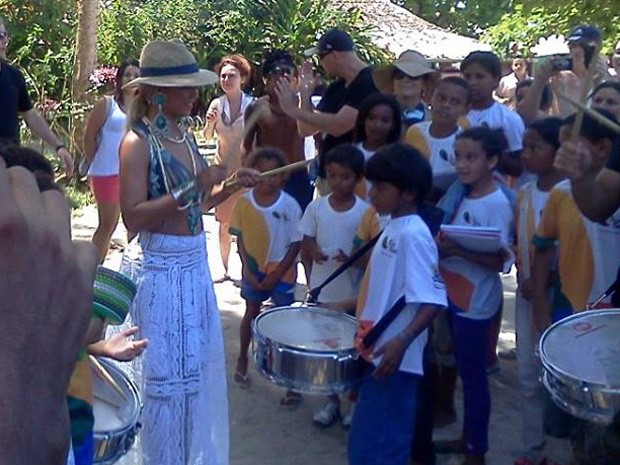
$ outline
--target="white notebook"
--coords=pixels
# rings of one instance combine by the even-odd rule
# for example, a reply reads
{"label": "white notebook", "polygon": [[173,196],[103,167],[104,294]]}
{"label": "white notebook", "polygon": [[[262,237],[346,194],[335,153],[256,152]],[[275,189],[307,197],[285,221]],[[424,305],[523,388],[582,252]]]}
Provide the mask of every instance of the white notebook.
{"label": "white notebook", "polygon": [[452,225],[442,225],[440,231],[445,238],[453,241],[463,248],[470,251],[485,253],[493,253],[498,251],[502,248],[501,239],[501,232],[499,228]]}

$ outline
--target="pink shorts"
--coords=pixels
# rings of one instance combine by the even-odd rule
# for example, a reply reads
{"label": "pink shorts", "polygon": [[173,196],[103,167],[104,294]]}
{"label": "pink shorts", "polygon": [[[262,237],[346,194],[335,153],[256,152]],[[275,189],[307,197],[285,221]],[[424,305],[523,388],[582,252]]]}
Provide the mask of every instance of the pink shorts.
{"label": "pink shorts", "polygon": [[113,175],[111,176],[93,176],[89,177],[91,189],[95,198],[98,203],[119,203],[119,175]]}

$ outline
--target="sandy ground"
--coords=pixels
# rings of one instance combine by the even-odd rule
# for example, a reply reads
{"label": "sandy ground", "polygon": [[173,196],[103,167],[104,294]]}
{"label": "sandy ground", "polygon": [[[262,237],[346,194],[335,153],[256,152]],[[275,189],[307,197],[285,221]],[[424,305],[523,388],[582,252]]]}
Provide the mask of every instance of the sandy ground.
{"label": "sandy ground", "polygon": [[[215,285],[224,330],[229,388],[230,422],[230,465],[309,465],[322,464],[345,465],[347,433],[338,423],[329,428],[318,428],[312,424],[312,412],[324,403],[324,398],[307,396],[298,410],[290,411],[278,404],[284,390],[269,383],[254,370],[250,371],[251,386],[243,390],[232,381],[238,349],[238,328],[245,306],[237,288],[229,282]],[[518,453],[521,442],[521,420],[516,361],[512,359],[501,358],[501,371],[489,377],[492,394],[492,410],[490,434],[490,450],[486,458],[489,465],[511,465]],[[514,276],[509,275],[504,278],[505,303],[504,318],[500,340],[500,354],[510,354],[514,346]],[[210,267],[215,280],[223,274],[218,248],[217,233],[217,224],[212,216],[205,216]],[[73,224],[73,237],[89,239],[96,225],[97,219],[95,207],[87,207],[74,213]],[[120,224],[113,237],[114,245],[105,264],[115,270],[119,266],[122,246],[125,242],[125,231]],[[459,434],[462,415],[460,408],[460,387],[457,391],[459,410],[459,422],[435,432],[435,438],[453,438]],[[437,465],[456,465],[462,461],[461,456],[439,455]],[[240,278],[240,264],[233,248],[230,267],[233,278]],[[123,465],[128,460],[120,460],[119,464]]]}

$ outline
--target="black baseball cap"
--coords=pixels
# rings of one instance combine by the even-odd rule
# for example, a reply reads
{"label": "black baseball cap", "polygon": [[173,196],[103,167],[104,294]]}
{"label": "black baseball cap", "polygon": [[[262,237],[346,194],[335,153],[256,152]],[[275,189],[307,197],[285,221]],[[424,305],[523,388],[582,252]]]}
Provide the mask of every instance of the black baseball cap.
{"label": "black baseball cap", "polygon": [[336,51],[348,52],[354,50],[354,44],[349,34],[342,30],[333,28],[335,29],[330,29],[323,34],[318,41],[315,47],[308,49],[304,52],[304,55],[309,56],[316,54],[321,54]]}
{"label": "black baseball cap", "polygon": [[574,27],[573,27],[567,36],[566,40],[570,43],[573,42],[577,42],[588,43],[589,45],[602,44],[602,37],[600,31],[596,26],[592,25],[579,25]]}

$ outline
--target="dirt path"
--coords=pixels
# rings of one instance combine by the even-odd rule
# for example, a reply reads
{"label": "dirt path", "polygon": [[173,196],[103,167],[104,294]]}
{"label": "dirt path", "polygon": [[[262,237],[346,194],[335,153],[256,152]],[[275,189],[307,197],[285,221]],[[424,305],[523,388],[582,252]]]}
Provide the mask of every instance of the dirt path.
{"label": "dirt path", "polygon": [[[251,371],[251,386],[246,389],[239,388],[232,380],[238,348],[238,326],[244,310],[243,302],[236,287],[229,282],[215,286],[221,315],[225,339],[229,390],[230,420],[230,465],[314,465],[319,464],[346,465],[346,431],[337,424],[324,430],[311,424],[312,412],[323,404],[323,398],[308,396],[297,410],[289,411],[278,405],[284,390],[262,379],[255,371]],[[511,465],[519,450],[521,417],[519,407],[520,403],[517,385],[516,361],[502,359],[500,372],[490,376],[492,395],[492,407],[490,445],[487,461],[489,465]],[[505,307],[500,346],[501,352],[510,352],[514,346],[514,276],[505,276],[504,281]],[[217,225],[212,216],[205,216],[210,267],[214,280],[222,274],[217,241]],[[98,220],[94,207],[87,207],[74,214],[73,231],[75,238],[90,238]],[[435,432],[437,438],[457,437],[461,428],[458,424]],[[117,247],[112,250],[106,263],[111,268],[117,269],[120,263],[121,250]],[[463,460],[457,456],[438,456],[438,465],[457,465]],[[234,251],[231,255],[231,275],[236,278],[240,277],[240,265]],[[125,231],[120,225],[113,237],[114,242],[122,245],[125,241]],[[120,460],[119,465],[127,464],[130,460]],[[459,420],[463,416],[459,410]],[[460,387],[457,393],[460,399]]]}

